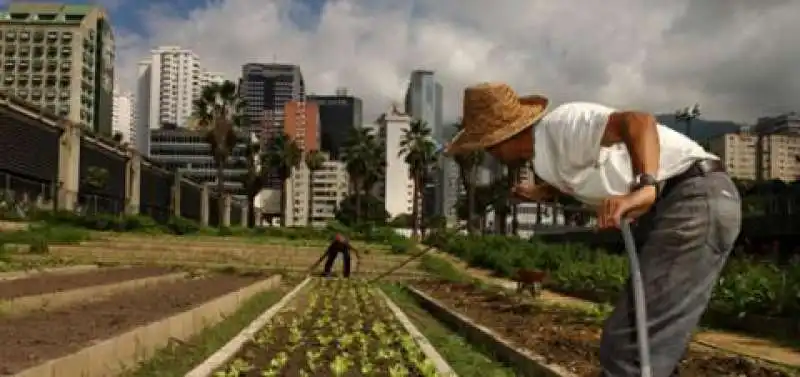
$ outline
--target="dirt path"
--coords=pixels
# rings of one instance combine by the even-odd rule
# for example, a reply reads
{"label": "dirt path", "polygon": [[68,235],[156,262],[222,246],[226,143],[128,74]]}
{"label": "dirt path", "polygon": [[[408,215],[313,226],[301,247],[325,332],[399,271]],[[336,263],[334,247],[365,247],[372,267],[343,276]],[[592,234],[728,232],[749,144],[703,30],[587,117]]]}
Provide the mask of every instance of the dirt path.
{"label": "dirt path", "polygon": [[[714,348],[763,360],[800,368],[800,351],[787,347],[779,345],[769,340],[752,337],[745,335],[714,330],[698,332],[694,338],[694,344]],[[435,255],[448,261],[456,267],[474,277],[491,284],[513,290],[517,285],[511,280],[492,276],[491,272],[487,270],[469,267],[466,263],[451,255],[441,252],[435,252]],[[571,297],[548,291],[544,291],[541,297],[546,301],[563,304],[590,307],[596,304],[586,300]]]}

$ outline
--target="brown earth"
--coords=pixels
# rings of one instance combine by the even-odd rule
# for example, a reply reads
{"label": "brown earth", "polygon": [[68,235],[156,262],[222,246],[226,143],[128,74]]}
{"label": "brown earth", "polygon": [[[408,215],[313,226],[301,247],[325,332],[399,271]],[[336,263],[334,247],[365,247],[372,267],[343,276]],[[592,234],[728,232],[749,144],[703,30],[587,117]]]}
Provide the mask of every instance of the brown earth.
{"label": "brown earth", "polygon": [[[800,368],[800,349],[778,344],[774,341],[768,339],[742,334],[716,330],[706,330],[695,333],[692,347],[699,349],[715,348],[729,352],[763,360],[769,362]],[[446,260],[458,269],[484,282],[507,289],[516,289],[516,283],[510,280],[494,276],[492,272],[481,268],[470,267],[463,261],[450,254],[436,251],[435,255]],[[586,300],[549,291],[543,290],[541,299],[548,302],[567,305],[582,308],[595,308],[596,304]]]}
{"label": "brown earth", "polygon": [[[254,264],[285,267],[293,267],[308,268],[318,260],[322,252],[311,253],[307,252],[239,252],[223,249],[219,249],[215,251],[194,251],[172,250],[167,251],[145,250],[121,250],[114,248],[99,248],[83,246],[64,246],[59,245],[50,247],[50,254],[58,257],[75,259],[79,261],[88,262],[102,261],[106,262],[116,260],[128,262],[142,262],[155,261],[180,263],[186,261],[194,262]],[[386,270],[407,260],[409,256],[399,255],[362,254],[360,260],[353,255],[352,260],[354,269],[359,262],[361,271],[372,270]],[[415,261],[403,267],[402,271],[419,270],[419,262]],[[337,265],[341,264],[341,258],[337,258]]]}
{"label": "brown earth", "polygon": [[[483,290],[473,285],[424,280],[413,285],[449,307],[466,315],[478,323],[492,329],[509,341],[540,355],[551,363],[559,365],[580,377],[595,377],[599,372],[599,361],[598,357],[601,326],[598,319],[575,310],[522,303],[507,293]],[[741,357],[712,352],[698,352],[690,350],[680,366],[681,377],[789,377],[793,374]]]}
{"label": "brown earth", "polygon": [[24,317],[0,319],[0,337],[3,341],[0,347],[0,375],[9,375],[51,359],[63,356],[91,345],[94,341],[110,338],[129,330],[190,309],[207,301],[255,282],[260,278],[228,275],[217,275],[208,277],[182,280],[149,286],[135,291],[120,294],[105,300],[69,307],[48,312],[36,312]]}
{"label": "brown earth", "polygon": [[64,274],[44,273],[24,278],[7,281],[0,281],[0,300],[4,300],[22,297],[70,290],[98,285],[110,284],[148,277],[162,275],[171,272],[170,268],[160,267],[132,267],[130,268],[106,268],[76,273]]}

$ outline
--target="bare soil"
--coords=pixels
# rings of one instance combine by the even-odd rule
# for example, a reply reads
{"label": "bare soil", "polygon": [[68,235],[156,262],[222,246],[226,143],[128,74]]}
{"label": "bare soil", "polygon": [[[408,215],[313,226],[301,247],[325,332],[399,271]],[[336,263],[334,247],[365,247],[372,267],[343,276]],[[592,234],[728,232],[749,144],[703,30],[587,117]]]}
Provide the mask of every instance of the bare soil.
{"label": "bare soil", "polygon": [[63,274],[45,273],[25,278],[6,281],[0,281],[0,300],[12,299],[22,297],[63,291],[99,285],[110,284],[148,277],[166,274],[170,272],[170,268],[158,267],[127,267],[125,268],[105,268],[83,272]]}
{"label": "bare soil", "polygon": [[0,375],[10,375],[48,360],[66,355],[88,346],[95,341],[110,338],[129,330],[187,310],[222,295],[253,283],[260,278],[228,275],[216,275],[208,277],[182,280],[157,284],[134,291],[120,294],[105,300],[78,305],[49,312],[36,312],[24,317],[0,319],[0,339],[4,340],[0,346]]}
{"label": "bare soil", "polygon": [[[601,332],[601,324],[598,318],[583,314],[573,309],[560,309],[550,306],[540,306],[522,303],[508,293],[483,290],[473,285],[434,281],[423,281],[413,285],[449,307],[466,315],[478,323],[492,329],[509,341],[540,355],[550,362],[561,366],[581,377],[596,377],[599,372],[599,343]],[[680,376],[685,377],[788,377],[795,376],[784,371],[740,357],[713,352],[703,352],[689,351],[680,365]]]}

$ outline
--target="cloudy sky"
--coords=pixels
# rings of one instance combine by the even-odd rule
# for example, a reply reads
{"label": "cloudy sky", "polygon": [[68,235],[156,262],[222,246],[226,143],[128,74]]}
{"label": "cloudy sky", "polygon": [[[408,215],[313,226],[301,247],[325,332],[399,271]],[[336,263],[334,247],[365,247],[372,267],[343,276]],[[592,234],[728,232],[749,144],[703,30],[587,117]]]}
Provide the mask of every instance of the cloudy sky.
{"label": "cloudy sky", "polygon": [[149,4],[140,0],[100,0],[111,12],[117,38],[119,82],[130,90],[136,63],[157,45],[179,45],[196,51],[208,69],[223,72],[235,80],[244,62],[287,62],[300,64],[310,92],[327,93],[342,85],[364,100],[368,116],[375,115],[402,98],[410,71],[419,68],[434,70],[445,89],[445,112],[450,119],[458,117],[463,86],[486,80],[506,81],[522,93],[544,93],[556,103],[571,100],[596,101],[620,108],[642,109],[657,112],[666,112],[699,101],[707,118],[753,122],[757,116],[800,109],[800,21],[800,0],[604,0],[292,0],[150,0]]}

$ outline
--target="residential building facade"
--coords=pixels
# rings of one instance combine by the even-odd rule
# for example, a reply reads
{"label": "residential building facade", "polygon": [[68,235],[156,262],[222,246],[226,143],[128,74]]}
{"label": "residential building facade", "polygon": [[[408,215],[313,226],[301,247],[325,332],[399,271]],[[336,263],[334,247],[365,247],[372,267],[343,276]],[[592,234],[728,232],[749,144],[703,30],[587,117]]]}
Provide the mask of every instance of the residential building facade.
{"label": "residential building facade", "polygon": [[0,90],[8,92],[99,133],[110,136],[112,132],[112,114],[114,81],[115,44],[113,32],[106,13],[98,6],[37,3],[16,3],[12,2],[5,11],[0,12],[0,46],[3,62]]}
{"label": "residential building facade", "polygon": [[[716,137],[709,142],[709,148],[710,152],[720,157],[724,163],[729,174],[735,178],[751,180],[756,180],[760,178],[765,180],[778,179],[788,182],[800,179],[800,135],[788,134],[768,134],[760,136],[754,133],[731,133]],[[761,164],[758,163],[758,149],[759,139],[761,139]]]}
{"label": "residential building facade", "polygon": [[307,226],[322,227],[335,218],[335,214],[339,205],[347,196],[349,192],[349,178],[344,162],[333,160],[324,152],[325,161],[320,169],[313,173],[313,180],[309,181],[310,172],[304,165],[295,171],[287,196],[292,201],[286,205],[287,211],[287,226]]}
{"label": "residential building facade", "polygon": [[135,137],[135,128],[132,121],[133,113],[133,99],[130,93],[124,92],[126,93],[115,93],[113,102],[112,117],[112,127],[114,134],[118,133],[122,135],[122,141],[128,143],[132,143],[133,137]]}
{"label": "residential building facade", "polygon": [[221,83],[224,79],[221,74],[204,71],[201,66],[200,58],[191,50],[176,46],[161,46],[152,50],[150,56],[139,63],[137,68],[135,128],[137,139],[137,146],[142,153],[149,153],[149,130],[158,128],[166,124],[181,127],[190,126],[193,113],[193,101],[199,97],[203,88],[211,83]]}
{"label": "residential building facade", "polygon": [[[311,151],[319,150],[319,110],[317,104],[313,102],[297,101],[290,101],[284,105],[284,132],[296,142],[305,155]],[[286,182],[285,208],[288,213],[287,224],[298,225],[309,225],[308,204],[313,195],[309,190],[309,180],[311,172],[307,168],[305,162],[301,161],[300,165],[292,169],[292,175]]]}
{"label": "residential building facade", "polygon": [[377,133],[386,150],[386,173],[383,181],[377,185],[377,196],[384,201],[386,210],[392,218],[402,214],[412,214],[413,205],[414,183],[410,176],[409,167],[402,158],[398,157],[400,150],[400,142],[403,136],[403,129],[410,127],[411,117],[400,111],[398,105],[394,105],[387,112],[380,116],[377,122]]}

